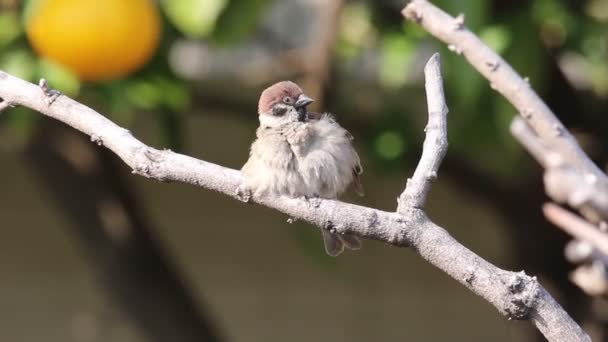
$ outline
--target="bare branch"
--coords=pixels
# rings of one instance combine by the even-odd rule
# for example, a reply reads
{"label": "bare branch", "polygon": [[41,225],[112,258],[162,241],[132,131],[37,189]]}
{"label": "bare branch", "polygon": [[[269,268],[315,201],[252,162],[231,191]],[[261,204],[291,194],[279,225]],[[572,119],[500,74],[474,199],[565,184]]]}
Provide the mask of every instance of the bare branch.
{"label": "bare branch", "polygon": [[412,0],[401,13],[407,18],[417,23],[434,36],[449,45],[452,50],[461,52],[471,65],[490,81],[492,88],[496,90],[515,106],[522,116],[548,148],[561,156],[565,162],[584,174],[594,176],[597,180],[597,185],[608,190],[608,178],[588,157],[579,146],[574,138],[565,128],[548,107],[531,88],[528,82],[517,74],[512,67],[486,45],[474,34],[462,25],[463,19],[452,17],[426,0]]}
{"label": "bare branch", "polygon": [[[567,203],[576,208],[590,221],[595,222],[608,219],[608,178],[590,159],[583,151],[574,138],[548,107],[532,89],[527,78],[522,79],[512,67],[464,26],[464,16],[452,17],[426,0],[412,0],[401,13],[407,18],[420,25],[431,34],[448,45],[449,50],[465,57],[467,61],[489,81],[491,88],[503,95],[519,112],[522,119],[515,118],[510,129],[514,135],[546,169],[544,180],[546,193],[558,203]],[[537,325],[546,337],[554,336],[552,331],[544,331],[542,325]]]}
{"label": "bare branch", "polygon": [[595,177],[585,177],[583,173],[567,164],[559,154],[546,147],[541,140],[524,120],[516,116],[511,123],[511,132],[514,136],[546,170],[543,178],[546,194],[558,203],[566,203],[575,208],[579,209],[586,218],[593,222],[597,222],[604,218],[608,217],[608,192],[598,189]]}
{"label": "bare branch", "polygon": [[544,214],[548,220],[575,238],[587,242],[602,253],[608,255],[608,236],[596,227],[585,220],[554,204],[548,203],[543,206]]}
{"label": "bare branch", "polygon": [[[340,234],[350,234],[365,238],[374,239],[398,246],[412,246],[420,256],[446,273],[497,308],[500,313],[511,319],[530,319],[550,341],[589,341],[588,337],[582,330],[541,286],[536,279],[521,272],[517,273],[503,270],[489,263],[459,243],[442,228],[431,222],[421,209],[409,208],[407,215],[383,211],[333,200],[318,200],[315,206],[301,199],[282,197],[264,197],[252,196],[251,201],[285,213],[291,217],[323,227],[329,224]],[[238,190],[244,184],[241,172],[166,150],[158,150],[144,144],[132,136],[129,131],[118,126],[97,112],[63,95],[59,95],[52,103],[48,103],[45,93],[37,86],[0,71],[0,97],[13,103],[33,109],[47,116],[60,121],[90,136],[91,140],[106,147],[118,155],[136,174],[162,181],[175,181],[210,189],[239,199]]]}
{"label": "bare branch", "polygon": [[428,109],[428,122],[425,129],[426,137],[424,142],[422,155],[412,178],[408,179],[406,188],[400,196],[397,212],[404,214],[408,208],[423,208],[426,198],[431,186],[431,182],[435,180],[441,163],[447,151],[448,144],[447,135],[447,117],[448,109],[445,100],[441,70],[440,55],[436,52],[429,60],[426,65],[424,70],[425,76],[425,86]]}
{"label": "bare branch", "polygon": [[540,164],[544,167],[548,167],[551,165],[555,165],[559,164],[559,160],[550,160],[552,159],[559,158],[559,156],[546,147],[534,131],[524,120],[519,117],[514,117],[511,123],[510,129],[511,133],[528,151],[537,161]]}

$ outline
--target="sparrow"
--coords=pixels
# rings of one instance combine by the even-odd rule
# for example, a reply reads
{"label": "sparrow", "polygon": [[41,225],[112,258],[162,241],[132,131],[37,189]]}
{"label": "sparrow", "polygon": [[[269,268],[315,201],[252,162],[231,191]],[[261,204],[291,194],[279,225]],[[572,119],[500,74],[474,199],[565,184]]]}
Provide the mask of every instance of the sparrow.
{"label": "sparrow", "polygon": [[[353,136],[336,122],[331,114],[309,112],[306,107],[315,100],[307,96],[298,85],[290,81],[281,81],[265,89],[261,94],[258,105],[259,127],[256,132],[256,139],[251,145],[249,158],[242,168],[247,189],[256,196],[287,196],[295,198],[303,197],[308,200],[316,198],[335,199],[353,184],[358,194],[363,195],[359,177],[363,171],[359,157],[352,144]],[[355,236],[332,233],[330,229],[321,229],[326,252],[331,256],[337,256],[346,248],[359,249],[362,242]]]}

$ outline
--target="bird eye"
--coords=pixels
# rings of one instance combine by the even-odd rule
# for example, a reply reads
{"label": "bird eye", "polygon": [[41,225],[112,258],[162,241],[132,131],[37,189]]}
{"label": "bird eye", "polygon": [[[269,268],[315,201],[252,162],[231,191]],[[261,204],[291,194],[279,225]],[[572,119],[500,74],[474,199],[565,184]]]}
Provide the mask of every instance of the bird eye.
{"label": "bird eye", "polygon": [[283,102],[286,104],[292,104],[293,101],[292,98],[287,96],[288,97],[284,97]]}

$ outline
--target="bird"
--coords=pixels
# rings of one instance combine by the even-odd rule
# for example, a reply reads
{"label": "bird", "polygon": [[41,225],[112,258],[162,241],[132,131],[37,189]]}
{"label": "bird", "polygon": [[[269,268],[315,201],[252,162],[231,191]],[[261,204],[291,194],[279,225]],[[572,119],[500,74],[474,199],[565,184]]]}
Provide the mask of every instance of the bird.
{"label": "bird", "polygon": [[[315,101],[306,95],[298,85],[291,81],[280,81],[266,88],[260,95],[258,106],[259,127],[256,131],[256,138],[251,146],[248,160],[241,169],[244,176],[246,187],[254,196],[286,196],[294,198],[317,199],[336,199],[352,185],[355,191],[362,196],[364,192],[359,178],[363,171],[359,157],[353,146],[353,137],[347,130],[340,126],[330,113],[309,112],[306,107]],[[337,256],[343,252],[345,247],[354,250],[361,248],[361,242],[356,236],[336,233],[330,229],[321,229],[326,253],[331,256]]]}

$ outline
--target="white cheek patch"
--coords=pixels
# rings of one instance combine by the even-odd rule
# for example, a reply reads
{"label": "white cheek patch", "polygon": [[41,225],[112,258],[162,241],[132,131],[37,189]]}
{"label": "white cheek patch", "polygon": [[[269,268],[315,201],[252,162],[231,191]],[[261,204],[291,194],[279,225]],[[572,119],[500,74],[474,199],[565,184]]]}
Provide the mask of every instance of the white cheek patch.
{"label": "white cheek patch", "polygon": [[287,110],[286,114],[279,116],[275,116],[271,114],[260,114],[259,119],[261,126],[268,127],[278,127],[287,123],[296,122],[298,114],[295,110]]}
{"label": "white cheek patch", "polygon": [[261,125],[267,127],[275,127],[279,125],[281,121],[280,119],[282,119],[280,117],[276,117],[270,114],[262,114],[260,115],[259,116],[259,120]]}

